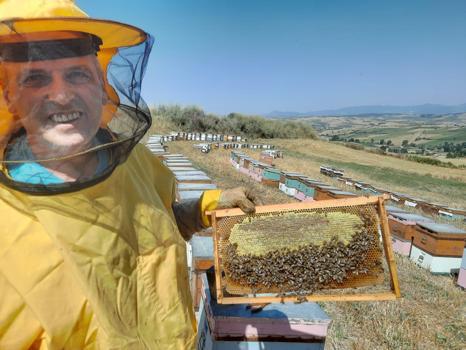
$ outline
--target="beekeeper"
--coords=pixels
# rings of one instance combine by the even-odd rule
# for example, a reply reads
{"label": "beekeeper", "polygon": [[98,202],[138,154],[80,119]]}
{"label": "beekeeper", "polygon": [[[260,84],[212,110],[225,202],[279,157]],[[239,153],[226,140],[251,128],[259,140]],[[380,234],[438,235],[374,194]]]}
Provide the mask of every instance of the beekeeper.
{"label": "beekeeper", "polygon": [[0,349],[193,349],[196,329],[187,276],[185,243],[179,231],[187,240],[194,231],[209,224],[205,209],[238,206],[247,211],[254,210],[254,197],[242,189],[205,192],[201,200],[174,204],[175,181],[171,172],[138,143],[151,124],[150,112],[140,96],[141,81],[152,45],[152,37],[136,27],[111,21],[91,19],[70,0],[0,0],[0,215]]}

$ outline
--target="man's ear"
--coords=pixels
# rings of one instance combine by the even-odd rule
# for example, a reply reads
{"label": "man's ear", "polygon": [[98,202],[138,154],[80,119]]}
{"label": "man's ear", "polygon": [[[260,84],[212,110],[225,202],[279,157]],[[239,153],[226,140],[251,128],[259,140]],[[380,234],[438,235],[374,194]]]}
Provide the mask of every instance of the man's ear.
{"label": "man's ear", "polygon": [[16,115],[16,112],[15,103],[13,103],[13,99],[11,97],[10,90],[5,86],[4,85],[3,92],[3,98],[5,102],[9,112],[13,115]]}
{"label": "man's ear", "polygon": [[102,104],[104,106],[109,102],[109,98],[107,92],[105,88],[105,85],[103,85],[102,88],[103,89]]}
{"label": "man's ear", "polygon": [[0,65],[0,89],[2,89],[2,92],[3,98],[7,106],[10,113],[15,114],[13,104],[13,100],[11,97],[11,92],[9,87],[9,83],[7,74],[6,69],[3,65]]}

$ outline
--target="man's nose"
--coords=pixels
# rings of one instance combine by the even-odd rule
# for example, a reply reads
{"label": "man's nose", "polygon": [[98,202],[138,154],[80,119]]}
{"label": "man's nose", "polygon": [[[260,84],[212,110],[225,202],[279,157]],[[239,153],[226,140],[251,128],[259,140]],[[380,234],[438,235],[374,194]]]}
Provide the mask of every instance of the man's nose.
{"label": "man's nose", "polygon": [[69,103],[73,99],[73,94],[67,82],[61,77],[54,76],[52,82],[48,86],[48,91],[47,95],[49,100],[58,104],[65,105]]}

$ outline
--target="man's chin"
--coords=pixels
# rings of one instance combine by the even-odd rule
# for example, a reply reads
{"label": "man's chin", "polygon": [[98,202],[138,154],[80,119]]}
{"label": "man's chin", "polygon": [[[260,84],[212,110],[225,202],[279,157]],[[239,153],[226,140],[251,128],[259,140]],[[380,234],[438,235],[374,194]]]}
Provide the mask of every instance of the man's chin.
{"label": "man's chin", "polygon": [[68,135],[58,139],[46,139],[46,142],[51,154],[56,155],[63,156],[67,156],[86,151],[90,147],[91,141],[79,135]]}

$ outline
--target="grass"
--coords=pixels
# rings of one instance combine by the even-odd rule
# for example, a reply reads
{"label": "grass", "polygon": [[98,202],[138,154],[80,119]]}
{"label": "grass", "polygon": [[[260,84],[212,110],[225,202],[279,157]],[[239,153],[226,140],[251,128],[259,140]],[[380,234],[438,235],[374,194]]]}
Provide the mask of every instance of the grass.
{"label": "grass", "polygon": [[[355,150],[329,142],[314,140],[275,140],[274,142],[280,149],[284,150],[285,157],[276,161],[277,167],[284,170],[301,172],[307,175],[341,187],[341,183],[319,174],[319,166],[323,164],[332,165],[345,170],[345,175],[357,180],[366,182],[376,186],[438,203],[439,202],[452,206],[462,208],[466,207],[466,169],[449,169],[427,164],[412,162],[407,160]],[[254,152],[248,152],[254,156]]]}
{"label": "grass", "polygon": [[408,259],[400,256],[396,256],[400,284],[403,298],[397,301],[391,302],[343,303],[325,303],[320,305],[333,317],[333,323],[327,339],[326,349],[463,349],[466,341],[464,311],[465,313],[464,292],[455,287],[451,278],[443,276],[434,276],[427,271],[418,267]]}
{"label": "grass", "polygon": [[[426,270],[419,268],[407,258],[396,256],[399,279],[403,298],[397,301],[385,302],[361,302],[321,303],[321,305],[333,320],[326,341],[326,350],[355,349],[359,350],[392,349],[463,349],[466,342],[466,324],[465,317],[466,311],[465,294],[450,277],[433,275]],[[189,157],[197,167],[207,172],[222,189],[242,185],[249,186],[263,197],[265,204],[295,202],[277,189],[266,187],[251,180],[246,176],[234,170],[229,161],[229,150],[216,150],[206,155],[194,149],[189,142],[169,143],[170,151],[174,153],[182,153]],[[289,170],[295,169],[314,169],[317,177],[329,182],[329,178],[320,176],[318,172],[318,161],[307,157],[298,158],[285,153],[285,157],[280,164],[289,166]],[[360,168],[351,168],[357,175]],[[435,185],[440,178],[432,177]],[[400,175],[404,180],[407,175]],[[301,141],[295,141],[297,146]],[[259,152],[254,152],[256,158]],[[391,172],[397,172],[392,167]],[[363,171],[369,171],[363,167]]]}
{"label": "grass", "polygon": [[[443,197],[451,198],[455,197],[462,202],[466,202],[466,183],[456,180],[436,178],[429,175],[422,175],[411,172],[384,167],[358,164],[350,162],[337,161],[322,157],[314,157],[312,158],[328,165],[350,170],[354,173],[363,175],[363,177],[371,179],[371,183],[383,183],[384,187],[391,188],[394,186],[405,188],[406,193],[414,192],[419,193],[431,192],[434,188]],[[287,150],[286,153],[290,156],[299,159],[307,159],[309,156],[299,152]]]}
{"label": "grass", "polygon": [[299,119],[313,126],[322,134],[329,135],[337,134],[344,138],[358,138],[362,141],[368,141],[372,139],[377,142],[382,139],[386,140],[390,140],[396,145],[400,146],[403,140],[407,140],[419,144],[424,144],[430,147],[442,144],[446,141],[456,143],[463,142],[466,138],[466,127],[464,127],[466,120],[466,113],[459,114],[432,116],[406,115],[401,115],[346,116],[307,117]]}
{"label": "grass", "polygon": [[435,140],[431,140],[424,143],[426,146],[430,146],[441,145],[445,142],[461,143],[466,141],[466,127],[460,127],[462,128],[443,129],[430,131],[431,136]]}

